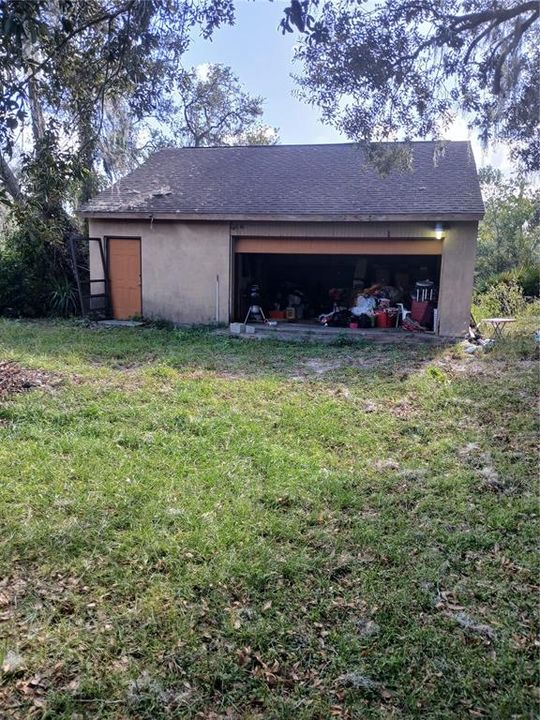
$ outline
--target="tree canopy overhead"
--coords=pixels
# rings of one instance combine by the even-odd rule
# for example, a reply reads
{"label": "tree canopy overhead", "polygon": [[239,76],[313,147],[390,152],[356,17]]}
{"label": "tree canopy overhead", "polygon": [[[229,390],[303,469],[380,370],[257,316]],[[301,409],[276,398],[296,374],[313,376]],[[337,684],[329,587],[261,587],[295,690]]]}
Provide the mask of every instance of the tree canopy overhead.
{"label": "tree canopy overhead", "polygon": [[[302,95],[321,108],[324,119],[344,131],[351,139],[365,141],[403,137],[440,137],[457,112],[463,113],[485,144],[495,139],[508,143],[523,169],[540,168],[540,144],[538,122],[540,115],[540,44],[539,29],[540,3],[531,0],[288,0],[281,23],[282,31],[299,32],[302,38],[297,55],[305,68],[299,80]],[[154,110],[163,90],[170,88],[193,26],[209,37],[220,25],[233,23],[236,0],[0,0],[0,150],[9,154],[23,122],[31,122],[34,136],[44,134],[43,102],[72,127],[74,118],[80,135],[87,137],[80,147],[89,164],[97,151],[96,130],[101,129],[106,109],[119,100],[134,119]]]}
{"label": "tree canopy overhead", "polygon": [[352,139],[369,142],[404,137],[440,138],[457,113],[462,113],[483,142],[502,141],[510,146],[513,156],[525,170],[540,170],[540,22],[540,3],[534,0],[383,0],[373,3],[362,0],[292,0],[286,9],[281,25],[283,32],[300,32],[302,39],[296,58],[303,63],[303,73],[298,79],[303,97],[322,109],[323,118],[343,131]]}
{"label": "tree canopy overhead", "polygon": [[[153,109],[179,67],[181,56],[188,46],[190,29],[197,24],[206,36],[223,23],[233,22],[233,0],[56,0],[0,0],[0,76],[2,85],[0,97],[0,148],[9,154],[21,123],[29,118],[35,135],[40,133],[40,115],[46,108],[58,113],[98,116],[106,100],[114,96],[127,97],[132,115],[139,116]],[[43,107],[46,100],[50,108]]]}

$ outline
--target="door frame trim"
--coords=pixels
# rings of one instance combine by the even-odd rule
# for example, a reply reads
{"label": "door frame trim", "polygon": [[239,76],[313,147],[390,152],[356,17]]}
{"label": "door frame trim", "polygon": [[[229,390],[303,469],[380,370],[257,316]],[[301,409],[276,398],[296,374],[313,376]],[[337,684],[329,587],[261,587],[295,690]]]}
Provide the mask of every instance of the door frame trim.
{"label": "door frame trim", "polygon": [[110,240],[135,240],[139,241],[139,252],[140,274],[140,295],[141,317],[144,317],[143,293],[142,248],[142,236],[129,236],[107,235],[104,236],[105,246],[105,250],[107,265],[107,280],[110,292],[111,302],[111,314],[114,314],[114,309],[112,306],[112,286],[110,278],[110,259],[109,246]]}

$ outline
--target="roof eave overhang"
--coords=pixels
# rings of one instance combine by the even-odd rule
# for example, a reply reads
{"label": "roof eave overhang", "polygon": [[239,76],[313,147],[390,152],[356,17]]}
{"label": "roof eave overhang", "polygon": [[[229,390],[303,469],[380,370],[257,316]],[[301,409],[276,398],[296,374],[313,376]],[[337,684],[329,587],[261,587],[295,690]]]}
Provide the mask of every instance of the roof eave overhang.
{"label": "roof eave overhang", "polygon": [[364,214],[360,213],[330,214],[232,214],[206,213],[189,213],[153,211],[138,211],[79,210],[78,215],[84,218],[100,220],[126,220],[151,221],[162,220],[220,222],[240,223],[249,221],[262,222],[419,222],[450,221],[477,221],[482,219],[484,212],[471,212],[459,213],[438,212],[394,214]]}

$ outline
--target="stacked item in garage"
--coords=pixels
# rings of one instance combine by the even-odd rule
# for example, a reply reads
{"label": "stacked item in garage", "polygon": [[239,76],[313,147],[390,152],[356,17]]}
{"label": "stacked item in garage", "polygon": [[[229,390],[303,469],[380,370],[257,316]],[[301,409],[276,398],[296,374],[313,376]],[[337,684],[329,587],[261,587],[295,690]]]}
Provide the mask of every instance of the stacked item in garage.
{"label": "stacked item in garage", "polygon": [[[358,276],[362,273],[363,269],[360,263],[355,269],[354,288],[333,287],[326,291],[322,288],[311,288],[311,292],[301,289],[300,283],[288,280],[274,286],[262,303],[265,309],[265,314],[259,321],[265,322],[265,316],[274,321],[300,322],[311,319],[325,326],[360,328],[372,328],[389,329],[401,326],[406,330],[431,330],[434,326],[434,311],[436,310],[437,292],[434,282],[428,279],[416,282],[411,292],[408,278],[402,272],[399,279],[403,282],[397,285],[379,282],[367,287],[363,287],[363,282]],[[379,277],[384,280],[388,277],[377,267]]]}
{"label": "stacked item in garage", "polygon": [[425,327],[432,327],[433,321],[433,311],[435,306],[436,290],[433,282],[429,280],[416,282],[411,302],[411,319]]}

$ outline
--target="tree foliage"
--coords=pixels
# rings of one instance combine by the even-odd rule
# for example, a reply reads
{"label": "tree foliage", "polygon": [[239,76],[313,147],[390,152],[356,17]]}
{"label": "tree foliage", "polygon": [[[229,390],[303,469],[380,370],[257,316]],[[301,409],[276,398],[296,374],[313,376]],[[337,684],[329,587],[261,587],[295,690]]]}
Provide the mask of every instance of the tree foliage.
{"label": "tree foliage", "polygon": [[[122,101],[133,118],[139,118],[153,111],[176,73],[182,55],[188,44],[190,27],[201,22],[205,33],[231,19],[232,7],[230,0],[211,0],[194,3],[183,0],[154,0],[148,3],[137,0],[24,0],[3,0],[0,40],[0,75],[2,86],[0,101],[0,149],[5,165],[20,135],[30,130],[35,148],[47,129],[48,118],[53,117],[61,124],[54,126],[69,139],[72,151],[76,152],[88,172],[81,188],[81,199],[86,199],[95,189],[93,171],[107,109]],[[13,198],[15,186],[3,177],[7,191]]]}
{"label": "tree foliage", "polygon": [[129,97],[130,110],[137,116],[153,108],[162,88],[166,86],[188,44],[190,27],[200,24],[204,34],[209,35],[214,28],[233,19],[233,0],[154,0],[150,2],[135,0],[1,0],[0,5],[1,15],[0,50],[0,71],[2,80],[0,142],[2,149],[9,152],[14,140],[13,131],[29,116],[34,127],[39,122],[34,101],[41,103],[45,97],[55,110],[79,115],[85,113],[93,117],[102,111],[104,100],[112,95]]}
{"label": "tree foliage", "polygon": [[[0,247],[0,311],[12,311],[32,315],[44,314],[50,306],[55,294],[57,302],[60,286],[73,287],[73,274],[67,241],[75,230],[72,219],[66,211],[64,205],[65,198],[73,194],[73,185],[83,180],[84,170],[76,156],[60,147],[53,122],[49,124],[42,137],[38,140],[34,151],[23,158],[21,184],[25,190],[24,197],[13,203],[11,217],[13,226],[7,243]],[[63,297],[68,297],[72,292],[68,291]]]}
{"label": "tree foliage", "polygon": [[134,167],[152,147],[157,133],[162,142],[197,145],[275,142],[276,135],[261,123],[262,99],[245,93],[229,68],[213,65],[205,79],[181,70],[181,61],[194,27],[207,37],[221,24],[233,22],[234,0],[13,0],[0,0],[0,199],[12,205],[13,230],[0,252],[0,306],[15,305],[31,313],[49,308],[65,311],[72,306],[73,275],[68,253],[68,238],[80,230],[70,211],[78,201],[84,201],[101,188],[104,177],[114,180]]}
{"label": "tree foliage", "polygon": [[[233,0],[0,0],[0,160],[1,200],[11,203],[15,228],[0,250],[0,306],[17,306],[25,312],[70,306],[61,299],[68,297],[73,279],[67,250],[69,237],[79,229],[69,210],[77,200],[85,200],[99,187],[99,167],[109,170],[116,150],[136,121],[156,111],[162,96],[169,90],[188,42],[190,29],[197,25],[205,36],[221,24],[232,21]],[[26,149],[17,168],[11,159],[22,143]],[[121,118],[127,122],[123,128],[117,121]]]}
{"label": "tree foliage", "polygon": [[218,64],[197,68],[193,68],[179,76],[159,115],[160,128],[157,134],[159,144],[200,147],[205,146],[250,144],[271,144],[277,142],[277,131],[261,123],[263,112],[263,98],[251,95],[244,91],[238,79],[230,67]]}
{"label": "tree foliage", "polygon": [[299,31],[303,37],[296,57],[303,63],[304,72],[298,79],[303,96],[321,108],[324,120],[338,127],[353,139],[366,142],[404,137],[440,138],[458,112],[465,114],[471,127],[485,144],[497,139],[510,144],[514,158],[526,169],[540,169],[540,34],[539,30],[540,4],[535,0],[521,2],[509,0],[381,0],[375,4],[348,0],[291,0],[281,24],[283,32]]}
{"label": "tree foliage", "polygon": [[485,286],[496,276],[505,272],[537,267],[539,262],[540,238],[540,189],[532,185],[523,177],[506,179],[500,171],[492,168],[486,168],[480,171],[480,175],[486,210],[484,219],[480,222],[477,258],[477,283],[480,288]]}

